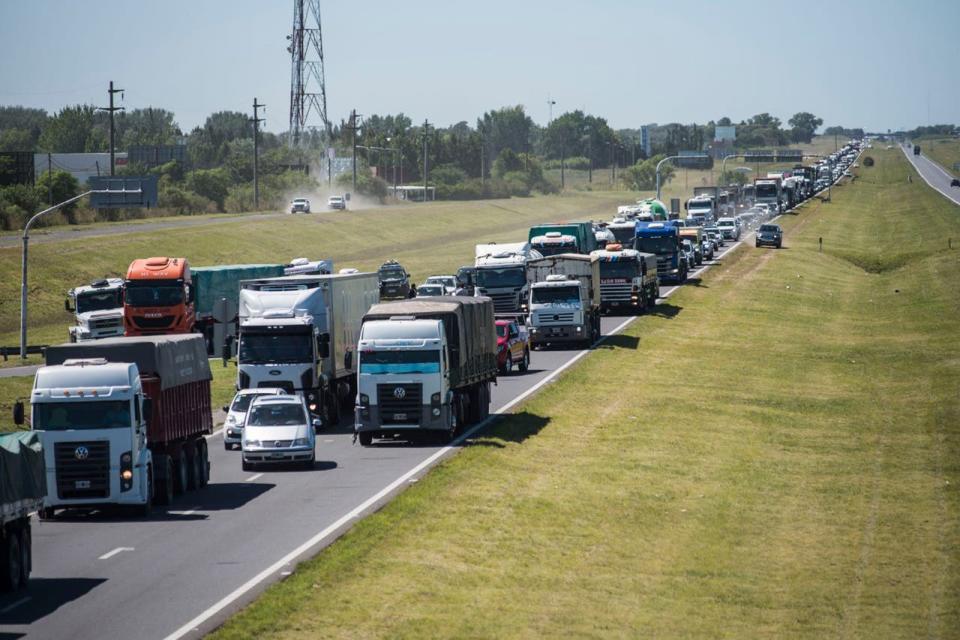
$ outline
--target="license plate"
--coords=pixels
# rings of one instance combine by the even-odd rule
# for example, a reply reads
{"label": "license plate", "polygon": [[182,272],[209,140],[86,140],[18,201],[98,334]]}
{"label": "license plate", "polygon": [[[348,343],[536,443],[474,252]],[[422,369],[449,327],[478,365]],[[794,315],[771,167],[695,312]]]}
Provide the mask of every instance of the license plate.
{"label": "license plate", "polygon": [[405,413],[396,413],[394,414],[393,415],[393,419],[398,421],[407,419],[407,414]]}
{"label": "license plate", "polygon": [[75,489],[89,489],[91,486],[91,482],[88,480],[76,480],[75,483]]}
{"label": "license plate", "polygon": [[273,458],[283,458],[285,454],[276,452],[271,454]]}

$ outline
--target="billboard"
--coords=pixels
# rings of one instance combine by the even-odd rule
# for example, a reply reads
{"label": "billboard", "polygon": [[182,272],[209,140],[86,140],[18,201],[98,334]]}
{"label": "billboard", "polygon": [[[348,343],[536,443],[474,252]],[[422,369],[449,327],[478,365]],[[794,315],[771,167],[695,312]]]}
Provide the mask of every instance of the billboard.
{"label": "billboard", "polygon": [[157,206],[158,192],[158,176],[122,177],[95,177],[88,179],[89,188],[94,191],[109,191],[113,193],[93,193],[90,197],[90,203],[92,208],[103,209],[145,207],[149,208]]}
{"label": "billboard", "polygon": [[736,126],[716,126],[714,138],[715,141],[734,141],[736,138]]}

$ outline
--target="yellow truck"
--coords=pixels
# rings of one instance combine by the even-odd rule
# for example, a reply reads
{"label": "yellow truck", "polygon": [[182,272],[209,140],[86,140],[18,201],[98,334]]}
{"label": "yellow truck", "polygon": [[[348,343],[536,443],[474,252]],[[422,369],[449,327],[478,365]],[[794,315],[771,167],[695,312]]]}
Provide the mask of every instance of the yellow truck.
{"label": "yellow truck", "polygon": [[679,232],[681,240],[685,238],[690,240],[694,247],[696,259],[696,265],[701,265],[703,261],[703,231],[702,227],[680,227]]}

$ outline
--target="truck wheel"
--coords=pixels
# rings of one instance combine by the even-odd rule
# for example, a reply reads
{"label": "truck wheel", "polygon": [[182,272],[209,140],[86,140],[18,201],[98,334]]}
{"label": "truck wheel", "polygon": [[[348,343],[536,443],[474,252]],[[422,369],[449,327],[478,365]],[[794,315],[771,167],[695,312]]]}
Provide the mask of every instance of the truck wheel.
{"label": "truck wheel", "polygon": [[21,572],[20,564],[21,560],[20,537],[19,532],[15,530],[8,531],[3,545],[2,572],[0,572],[0,591],[13,591],[19,588]]}
{"label": "truck wheel", "polygon": [[358,439],[362,447],[367,447],[372,445],[373,437],[373,433],[369,431],[362,431],[358,433]]}
{"label": "truck wheel", "polygon": [[524,355],[522,360],[519,366],[519,371],[523,373],[527,372],[529,368],[530,362],[530,354],[528,350],[524,350]]}
{"label": "truck wheel", "polygon": [[38,518],[43,521],[47,520],[51,520],[55,518],[55,509],[51,507],[41,508],[38,512]]}
{"label": "truck wheel", "polygon": [[328,391],[325,398],[324,417],[325,427],[329,429],[335,428],[338,424],[339,420],[339,405],[336,393],[332,393]]}
{"label": "truck wheel", "polygon": [[198,452],[195,447],[192,453],[187,452],[185,456],[187,475],[187,485],[188,490],[195,490],[199,488],[200,464]]}
{"label": "truck wheel", "polygon": [[184,451],[181,451],[177,457],[174,463],[176,473],[175,476],[174,491],[175,495],[180,495],[186,492],[190,485],[190,474],[188,466],[189,461]]}
{"label": "truck wheel", "polygon": [[163,470],[162,479],[159,479],[160,474],[154,474],[155,498],[156,505],[168,505],[172,503],[175,493],[175,470],[172,460],[169,456],[160,454],[154,461],[155,468]]}
{"label": "truck wheel", "polygon": [[32,541],[31,530],[28,524],[21,532],[21,559],[20,586],[24,588],[27,587],[30,575],[32,571]]}
{"label": "truck wheel", "polygon": [[201,465],[200,486],[204,487],[208,485],[210,477],[210,466],[207,442],[204,438],[200,440]]}

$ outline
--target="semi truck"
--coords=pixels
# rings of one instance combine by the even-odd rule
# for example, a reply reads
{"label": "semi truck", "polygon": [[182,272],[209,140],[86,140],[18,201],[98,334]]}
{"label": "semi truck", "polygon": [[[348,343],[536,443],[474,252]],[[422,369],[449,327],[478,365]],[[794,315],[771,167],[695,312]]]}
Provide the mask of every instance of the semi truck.
{"label": "semi truck", "polygon": [[917,156],[921,155],[921,146],[914,143],[913,148],[913,155]]}
{"label": "semi truck", "polygon": [[125,336],[138,336],[193,332],[195,324],[194,290],[189,262],[184,258],[153,257],[145,259],[136,259],[129,265],[124,283],[124,320]]}
{"label": "semi truck", "polygon": [[687,200],[684,206],[687,213],[687,217],[695,219],[705,224],[710,224],[719,217],[716,200],[711,196],[706,194],[701,194]]}
{"label": "semi truck", "polygon": [[[46,488],[44,457],[39,435],[35,430],[0,434],[0,537],[0,591],[16,591],[27,586],[32,567],[32,545],[31,514],[42,509]],[[22,424],[23,420],[21,404],[20,414],[15,416],[15,421]]]}
{"label": "semi truck", "polygon": [[599,310],[601,299],[600,267],[598,258],[592,255],[572,254],[559,254],[527,262],[527,280],[529,287],[529,299],[526,307],[531,343],[534,348],[548,344],[579,343],[589,346],[600,334],[600,315]]}
{"label": "semi truck", "polygon": [[537,225],[530,228],[528,235],[528,241],[533,249],[545,256],[568,252],[573,253],[588,254],[598,248],[592,222],[552,223]]}
{"label": "semi truck", "polygon": [[655,304],[659,294],[659,285],[657,275],[657,263],[655,255],[640,252],[615,244],[606,246],[605,250],[596,251],[590,254],[598,259],[600,274],[600,312],[615,310],[643,311]]}
{"label": "semi truck", "polygon": [[662,222],[653,222],[638,227],[634,245],[634,249],[646,253],[657,255],[657,274],[660,282],[672,282],[681,283],[686,280],[688,272],[692,265],[688,265],[685,255],[680,246],[679,228]]}
{"label": "semi truck", "polygon": [[364,317],[358,345],[357,402],[355,413],[355,432],[362,446],[371,446],[374,438],[395,437],[406,439],[421,433],[435,434],[444,443],[448,442],[466,425],[481,421],[489,415],[490,383],[495,382],[497,373],[497,342],[493,303],[489,298],[456,296],[447,298],[417,299],[373,305]]}
{"label": "semi truck", "polygon": [[529,243],[512,243],[504,244],[489,243],[475,245],[474,295],[488,297],[492,300],[496,315],[515,315],[521,313],[521,307],[527,296],[527,287],[525,265],[528,259],[543,257],[538,251],[532,249]]}
{"label": "semi truck", "polygon": [[615,218],[606,228],[612,232],[616,243],[624,247],[631,247],[636,233],[636,229],[639,224],[637,220],[633,219]]}
{"label": "semi truck", "polygon": [[180,335],[109,338],[93,342],[49,346],[46,351],[46,365],[37,370],[31,395],[31,427],[40,434],[45,458],[47,490],[40,518],[54,518],[56,509],[125,506],[147,515],[153,503],[169,504],[175,495],[207,485],[211,469],[205,436],[213,433],[210,388],[212,376],[202,336]]}
{"label": "semi truck", "polygon": [[363,316],[372,305],[377,303],[380,296],[377,273],[358,273],[268,278],[241,282],[239,313],[240,324],[237,384],[238,389],[270,387],[303,394],[312,413],[321,417],[327,428],[337,425],[341,412],[353,403],[356,368],[353,359]]}
{"label": "semi truck", "polygon": [[74,325],[68,328],[69,342],[76,342],[124,335],[123,278],[105,278],[93,281],[90,285],[74,287],[68,291],[64,306],[66,312],[74,314]]}
{"label": "semi truck", "polygon": [[783,213],[784,207],[782,185],[782,178],[768,175],[767,177],[754,179],[755,195],[755,204],[767,204],[771,206],[777,214]]}

